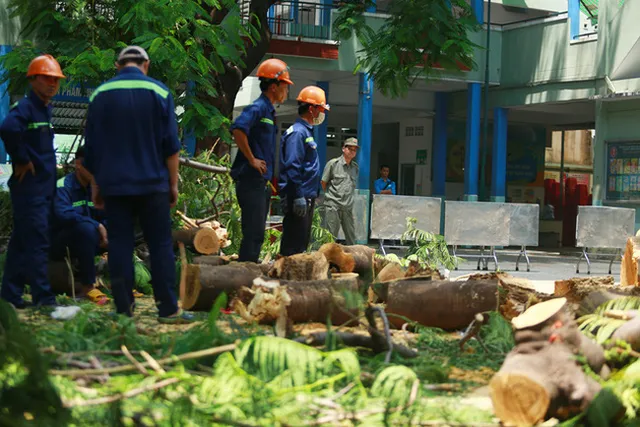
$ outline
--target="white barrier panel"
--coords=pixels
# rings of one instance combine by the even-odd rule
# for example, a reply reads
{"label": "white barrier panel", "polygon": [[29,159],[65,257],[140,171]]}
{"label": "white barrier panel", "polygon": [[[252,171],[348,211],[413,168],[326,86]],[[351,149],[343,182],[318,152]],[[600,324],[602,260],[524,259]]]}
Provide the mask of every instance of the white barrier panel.
{"label": "white barrier panel", "polygon": [[440,234],[441,210],[441,198],[408,196],[385,195],[377,194],[373,196],[371,219],[371,239],[399,240],[406,229],[407,217],[416,218],[416,228],[435,234]]}
{"label": "white barrier panel", "polygon": [[539,230],[539,204],[523,204],[509,203],[505,204],[511,208],[509,239],[509,246],[538,246]]}
{"label": "white barrier panel", "polygon": [[489,246],[508,246],[510,242],[510,234],[511,208],[505,203],[445,201],[445,239],[448,245]]}
{"label": "white barrier panel", "polygon": [[579,206],[576,228],[576,246],[586,248],[624,248],[626,244],[627,238],[634,235],[636,209],[626,208],[595,206]]}

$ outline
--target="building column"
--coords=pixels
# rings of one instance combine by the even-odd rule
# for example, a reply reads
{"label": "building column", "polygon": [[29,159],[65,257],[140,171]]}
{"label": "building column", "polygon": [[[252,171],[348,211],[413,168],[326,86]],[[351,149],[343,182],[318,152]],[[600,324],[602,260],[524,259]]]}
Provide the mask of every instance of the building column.
{"label": "building column", "polygon": [[270,6],[267,12],[267,22],[271,33],[275,33],[275,6]]}
{"label": "building column", "polygon": [[[326,158],[327,154],[327,142],[328,122],[331,113],[330,112],[326,114],[325,121],[320,125],[314,127],[314,138],[316,142],[317,146],[317,151],[319,158],[320,170],[323,170],[327,160]],[[324,90],[327,102],[330,106],[329,97],[329,82],[325,81],[318,81],[317,86]]]}
{"label": "building column", "polygon": [[[10,96],[7,91],[8,83],[3,83],[5,84],[0,85],[0,123],[2,123],[8,114],[10,106]],[[0,164],[4,164],[7,163],[7,155],[4,143],[0,142]],[[13,48],[9,45],[0,45],[0,57],[10,52]],[[0,73],[1,75],[4,69],[0,68]]]}
{"label": "building column", "polygon": [[491,202],[504,202],[506,194],[506,172],[507,150],[508,109],[504,108],[498,107],[494,109],[494,129],[493,138],[492,161]]}
{"label": "building column", "polygon": [[[368,242],[369,228],[370,173],[371,157],[372,133],[373,97],[374,86],[372,77],[366,73],[359,73],[359,95],[358,116],[357,131],[359,148],[356,160],[359,166],[358,191],[358,197],[365,197],[364,213],[359,213],[357,208],[355,211],[356,221],[357,244],[365,244]],[[364,232],[357,233],[359,229],[358,224],[364,222]]]}
{"label": "building column", "polygon": [[580,33],[580,0],[568,0],[568,14],[570,30],[570,40],[573,40],[577,39]]}
{"label": "building column", "polygon": [[480,131],[481,87],[480,83],[469,83],[468,88],[467,117],[466,128],[465,158],[464,181],[464,200],[469,201],[478,201],[478,195],[479,164],[480,146]]}
{"label": "building column", "polygon": [[445,194],[446,168],[447,142],[447,107],[448,95],[442,91],[435,94],[435,112],[433,142],[432,164],[433,172],[432,195],[435,197],[440,197],[444,198]]}
{"label": "building column", "polygon": [[[290,21],[294,24],[298,24],[299,10],[299,4],[298,0],[291,0],[290,6]],[[291,35],[291,32],[289,32],[289,35]]]}

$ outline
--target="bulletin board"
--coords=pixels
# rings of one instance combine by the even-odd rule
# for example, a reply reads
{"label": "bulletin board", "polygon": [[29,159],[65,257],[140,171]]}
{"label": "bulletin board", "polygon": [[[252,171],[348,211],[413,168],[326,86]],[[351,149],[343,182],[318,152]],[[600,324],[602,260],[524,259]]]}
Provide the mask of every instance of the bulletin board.
{"label": "bulletin board", "polygon": [[626,141],[624,142],[607,142],[606,184],[606,200],[611,201],[640,201],[640,141]]}

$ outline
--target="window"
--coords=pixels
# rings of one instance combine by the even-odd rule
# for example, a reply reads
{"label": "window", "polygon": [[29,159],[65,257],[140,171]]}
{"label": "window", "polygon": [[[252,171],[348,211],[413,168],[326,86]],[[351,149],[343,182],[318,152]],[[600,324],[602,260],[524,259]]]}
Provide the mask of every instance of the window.
{"label": "window", "polygon": [[414,136],[414,127],[409,127],[409,126],[405,128],[405,136],[409,137],[410,136]]}
{"label": "window", "polygon": [[416,126],[415,129],[415,136],[423,136],[424,134],[424,126]]}

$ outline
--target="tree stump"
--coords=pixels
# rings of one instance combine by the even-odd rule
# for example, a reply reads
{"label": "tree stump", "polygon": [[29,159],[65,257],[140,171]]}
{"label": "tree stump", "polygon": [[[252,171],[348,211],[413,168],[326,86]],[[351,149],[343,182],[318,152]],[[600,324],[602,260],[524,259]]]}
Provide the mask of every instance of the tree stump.
{"label": "tree stump", "polygon": [[215,230],[207,227],[197,228],[179,230],[175,230],[171,233],[175,244],[176,243],[180,242],[192,248],[197,252],[204,255],[211,255],[218,252],[220,249],[220,243],[218,235]]}
{"label": "tree stump", "polygon": [[353,272],[358,273],[364,283],[368,284],[372,282],[374,278],[374,259],[375,249],[369,247],[364,245],[359,245],[347,246],[334,243],[329,243],[321,246],[318,251],[325,255],[330,265],[336,269],[340,273],[348,273]]}

